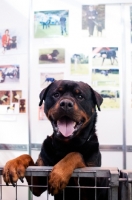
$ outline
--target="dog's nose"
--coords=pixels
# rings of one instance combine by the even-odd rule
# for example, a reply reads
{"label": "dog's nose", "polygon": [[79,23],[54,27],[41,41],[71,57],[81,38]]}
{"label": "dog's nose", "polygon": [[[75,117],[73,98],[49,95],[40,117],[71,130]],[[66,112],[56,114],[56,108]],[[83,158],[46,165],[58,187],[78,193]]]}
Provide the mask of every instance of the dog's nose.
{"label": "dog's nose", "polygon": [[72,101],[68,99],[63,99],[65,100],[60,101],[60,107],[65,110],[69,110],[73,108],[73,102]]}

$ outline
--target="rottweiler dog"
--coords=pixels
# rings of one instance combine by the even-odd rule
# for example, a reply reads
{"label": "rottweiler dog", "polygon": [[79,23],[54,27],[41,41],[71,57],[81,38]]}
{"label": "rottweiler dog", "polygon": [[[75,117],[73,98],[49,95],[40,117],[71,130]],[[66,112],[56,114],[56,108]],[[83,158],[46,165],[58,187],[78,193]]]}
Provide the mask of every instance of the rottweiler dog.
{"label": "rottweiler dog", "polygon": [[[36,162],[34,162],[30,155],[25,154],[7,162],[3,170],[3,178],[7,185],[11,182],[14,186],[18,179],[22,180],[24,176],[26,168],[29,166],[54,166],[49,176],[48,187],[49,193],[55,196],[55,200],[61,200],[63,199],[61,191],[68,185],[72,185],[77,186],[78,182],[76,178],[71,178],[74,169],[78,168],[82,168],[88,166],[97,167],[101,167],[101,154],[99,148],[99,144],[98,139],[96,133],[95,127],[97,115],[96,108],[100,111],[100,106],[103,100],[102,97],[87,84],[83,82],[78,82],[66,80],[59,80],[52,83],[40,93],[40,107],[45,102],[44,111],[47,117],[50,121],[52,125],[53,129],[53,134],[45,139],[42,145],[41,151]],[[72,188],[65,188],[65,200],[78,200],[78,196],[79,192],[78,189]],[[94,200],[95,198],[94,189],[89,189],[81,188],[81,200]],[[33,177],[34,185],[40,185],[38,186],[46,185],[47,177]],[[107,200],[107,193],[105,189],[99,189],[97,192],[97,200]],[[87,178],[81,178],[80,185],[94,186],[94,180]],[[39,196],[47,189],[40,187],[33,187],[32,191],[34,195]],[[105,180],[99,178],[98,183],[99,186],[106,186]],[[26,177],[29,185],[31,184],[29,177]]]}
{"label": "rottweiler dog", "polygon": [[56,50],[51,51],[53,52],[49,54],[44,54],[40,55],[39,60],[44,61],[57,62],[58,62],[57,56],[59,55],[59,51],[55,49]]}

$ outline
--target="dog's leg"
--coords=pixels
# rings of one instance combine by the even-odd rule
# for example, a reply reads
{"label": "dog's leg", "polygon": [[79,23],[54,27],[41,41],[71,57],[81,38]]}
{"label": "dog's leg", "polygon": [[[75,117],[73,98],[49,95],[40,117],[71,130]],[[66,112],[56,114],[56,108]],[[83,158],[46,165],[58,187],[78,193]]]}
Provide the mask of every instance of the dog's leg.
{"label": "dog's leg", "polygon": [[105,58],[103,58],[102,62],[102,66],[103,66]]}
{"label": "dog's leg", "polygon": [[114,63],[114,57],[112,62],[112,57],[110,57],[111,63],[112,66]]}
{"label": "dog's leg", "polygon": [[86,166],[84,162],[81,154],[77,152],[74,152],[67,154],[64,158],[55,165],[52,170],[49,177],[49,193],[51,193],[53,195],[57,194],[60,190],[64,189],[68,183],[71,176],[74,170],[74,169],[79,168],[85,167]]}
{"label": "dog's leg", "polygon": [[[22,183],[23,181],[24,176],[26,179],[29,185],[34,184],[32,185],[44,185],[42,186],[46,185],[47,178],[45,177],[33,177],[33,183],[31,181],[31,177],[25,177],[25,175],[26,168],[29,166],[34,166],[36,165],[30,155],[25,154],[7,162],[3,170],[3,178],[7,186],[8,185],[11,183],[14,187],[19,178],[20,179]],[[30,187],[30,189],[34,195],[39,196],[46,190],[46,187]]]}

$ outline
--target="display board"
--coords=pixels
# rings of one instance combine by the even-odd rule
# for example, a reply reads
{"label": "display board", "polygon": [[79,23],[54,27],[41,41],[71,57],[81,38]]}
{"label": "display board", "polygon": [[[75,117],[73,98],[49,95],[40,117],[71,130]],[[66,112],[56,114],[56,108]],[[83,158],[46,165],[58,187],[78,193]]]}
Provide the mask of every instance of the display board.
{"label": "display board", "polygon": [[[117,157],[120,157],[120,163],[118,167],[122,167],[129,165],[126,159],[127,151],[132,151],[131,145],[132,133],[132,46],[131,42],[132,38],[132,8],[130,2],[125,1],[98,1],[98,4],[93,1],[88,3],[84,0],[79,1],[51,0],[45,3],[41,0],[26,1],[20,6],[18,2],[14,0],[1,0],[0,5],[0,20],[1,24],[0,29],[0,121],[2,134],[0,134],[1,148],[3,144],[18,145],[19,151],[23,144],[26,151],[30,145],[30,151],[35,159],[36,157],[32,150],[39,150],[42,142],[47,136],[52,134],[52,128],[43,111],[44,105],[39,108],[39,94],[43,88],[46,88],[52,81],[62,79],[82,81],[86,82],[102,95],[104,100],[101,106],[101,112],[98,111],[97,132],[103,157],[103,167],[109,163],[106,154],[106,150],[113,158],[113,151],[117,153]],[[118,164],[115,156],[113,162],[113,166]],[[5,37],[8,42],[4,43]]]}

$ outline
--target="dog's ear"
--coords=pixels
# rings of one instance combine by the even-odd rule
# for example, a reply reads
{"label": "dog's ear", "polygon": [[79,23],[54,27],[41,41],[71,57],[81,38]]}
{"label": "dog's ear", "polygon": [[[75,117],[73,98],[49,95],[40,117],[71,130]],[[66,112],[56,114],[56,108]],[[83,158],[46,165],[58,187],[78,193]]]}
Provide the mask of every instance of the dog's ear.
{"label": "dog's ear", "polygon": [[47,93],[49,89],[53,83],[53,81],[49,86],[45,88],[40,92],[39,96],[40,100],[39,105],[40,107],[45,99]]}
{"label": "dog's ear", "polygon": [[103,100],[102,96],[97,92],[91,88],[93,95],[95,103],[95,105],[97,105],[98,110],[101,111],[100,106],[102,104]]}

